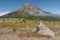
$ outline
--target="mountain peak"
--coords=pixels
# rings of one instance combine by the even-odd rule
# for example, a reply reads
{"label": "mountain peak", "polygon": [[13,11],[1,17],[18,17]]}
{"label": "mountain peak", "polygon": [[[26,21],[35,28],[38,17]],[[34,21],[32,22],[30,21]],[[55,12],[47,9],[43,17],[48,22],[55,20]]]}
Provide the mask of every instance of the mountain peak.
{"label": "mountain peak", "polygon": [[29,10],[33,8],[31,4],[30,3],[26,3],[20,8],[16,10],[18,11],[22,11],[23,10],[25,11]]}
{"label": "mountain peak", "polygon": [[44,14],[48,14],[48,12],[46,12],[43,10],[34,6],[29,3],[25,3],[23,6],[15,11],[14,12],[14,13],[23,14],[27,14],[25,13],[30,14],[39,15]]}
{"label": "mountain peak", "polygon": [[28,3],[25,3],[24,6],[30,6],[32,4]]}
{"label": "mountain peak", "polygon": [[25,3],[23,7],[23,8],[28,9],[30,9],[34,7],[29,3]]}

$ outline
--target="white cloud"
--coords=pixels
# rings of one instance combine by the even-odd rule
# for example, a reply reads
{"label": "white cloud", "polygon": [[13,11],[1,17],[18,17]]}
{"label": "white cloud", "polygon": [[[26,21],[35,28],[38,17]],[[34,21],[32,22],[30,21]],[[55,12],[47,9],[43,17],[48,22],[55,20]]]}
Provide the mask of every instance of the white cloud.
{"label": "white cloud", "polygon": [[9,11],[5,12],[0,12],[0,16],[2,16],[9,13]]}

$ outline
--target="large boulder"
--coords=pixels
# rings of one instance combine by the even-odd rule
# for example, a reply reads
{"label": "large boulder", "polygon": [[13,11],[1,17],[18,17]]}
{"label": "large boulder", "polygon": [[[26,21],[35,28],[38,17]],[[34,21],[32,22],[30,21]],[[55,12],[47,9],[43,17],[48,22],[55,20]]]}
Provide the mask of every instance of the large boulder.
{"label": "large boulder", "polygon": [[54,31],[51,30],[47,27],[42,23],[42,22],[38,24],[34,30],[39,34],[49,36],[54,37],[55,35]]}

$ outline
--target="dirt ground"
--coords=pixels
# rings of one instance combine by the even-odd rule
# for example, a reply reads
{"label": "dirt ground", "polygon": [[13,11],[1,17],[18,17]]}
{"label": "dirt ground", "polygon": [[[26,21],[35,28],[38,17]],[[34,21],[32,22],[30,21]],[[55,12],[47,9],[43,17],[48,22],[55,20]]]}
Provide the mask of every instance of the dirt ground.
{"label": "dirt ground", "polygon": [[40,38],[31,37],[27,38],[29,37],[19,37],[16,35],[12,33],[7,33],[9,34],[0,34],[0,40],[60,40],[60,36],[55,37],[51,38],[44,37]]}
{"label": "dirt ground", "polygon": [[[36,37],[20,37],[13,32],[11,32],[12,30],[12,28],[7,27],[7,28],[0,29],[0,40],[60,40],[60,36],[56,36],[52,38],[42,37],[43,38],[38,37],[40,38]],[[32,28],[28,28],[30,27],[24,28],[18,28],[20,27],[16,28],[16,29],[17,32],[15,33],[19,34],[19,32],[21,32],[22,29],[24,31],[25,29],[25,31],[34,29]],[[15,29],[13,30],[14,32],[15,30]]]}

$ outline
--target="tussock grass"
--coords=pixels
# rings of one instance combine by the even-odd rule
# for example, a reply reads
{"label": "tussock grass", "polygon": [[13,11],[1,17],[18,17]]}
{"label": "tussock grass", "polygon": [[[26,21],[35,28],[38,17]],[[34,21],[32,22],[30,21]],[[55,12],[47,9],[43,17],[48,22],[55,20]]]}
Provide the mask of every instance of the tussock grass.
{"label": "tussock grass", "polygon": [[[33,27],[39,23],[42,22],[48,27],[54,31],[56,32],[60,31],[57,29],[60,29],[60,22],[60,21],[45,21],[37,20],[33,20],[21,18],[22,19],[18,18],[0,18],[0,28],[9,27]],[[31,32],[32,33],[31,36],[36,35],[36,34]],[[59,26],[56,27],[58,28],[53,28],[56,26],[54,25],[59,25]],[[28,36],[30,33],[30,32],[27,32]],[[23,34],[22,32],[21,34]],[[15,29],[14,28],[14,30],[15,30]],[[60,33],[59,34],[60,36]]]}
{"label": "tussock grass", "polygon": [[13,18],[15,19],[11,18],[10,19],[4,18],[6,19],[0,19],[0,27],[7,27],[8,26],[12,27],[15,26],[13,27],[21,26],[19,27],[26,26],[30,26],[30,27],[35,25],[36,24],[36,20],[32,20],[20,19],[19,18],[17,19]]}
{"label": "tussock grass", "polygon": [[33,26],[38,24],[38,23],[42,22],[48,27],[50,27],[50,25],[60,25],[60,21],[47,21],[35,20],[26,19],[22,18],[23,19],[17,18],[0,18],[0,27],[8,27],[6,26],[14,27],[12,26],[16,27],[14,26],[20,26],[20,27],[24,26],[27,27],[25,26],[33,27]]}
{"label": "tussock grass", "polygon": [[18,37],[29,37],[27,38],[32,37],[40,38],[45,37],[49,38],[51,36],[41,35],[31,31],[27,32],[23,32],[19,34],[18,33]]}
{"label": "tussock grass", "polygon": [[48,28],[52,27],[56,25],[60,25],[60,21],[45,21],[37,20],[33,20],[21,18],[22,19],[18,18],[0,18],[0,27],[9,27],[7,26],[12,27],[18,27],[16,26],[23,27],[33,27],[39,23],[42,22],[48,27],[50,27]]}

